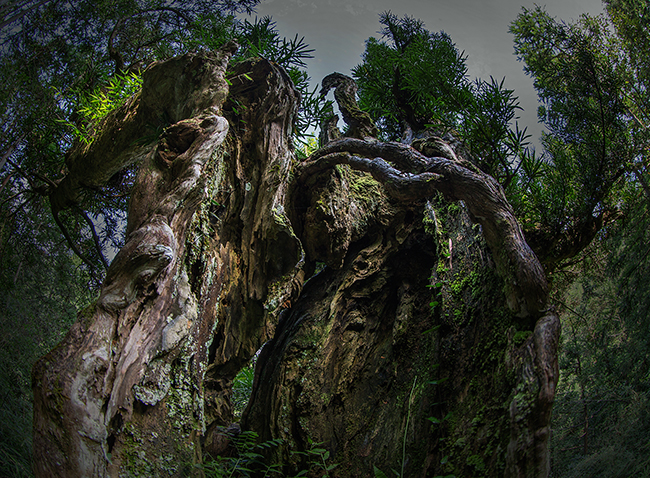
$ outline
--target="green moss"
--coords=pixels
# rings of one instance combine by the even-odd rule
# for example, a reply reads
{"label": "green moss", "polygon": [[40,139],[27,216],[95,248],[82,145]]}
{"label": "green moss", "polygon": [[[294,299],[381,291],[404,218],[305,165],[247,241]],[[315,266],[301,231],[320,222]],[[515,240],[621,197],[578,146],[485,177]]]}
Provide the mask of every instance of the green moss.
{"label": "green moss", "polygon": [[311,349],[317,346],[317,344],[322,340],[322,334],[318,332],[318,329],[314,328],[309,328],[299,334],[296,338],[296,344],[300,347],[304,349]]}
{"label": "green moss", "polygon": [[463,319],[464,314],[462,309],[454,309],[453,318],[453,319],[456,323],[460,323],[464,320]]}
{"label": "green moss", "polygon": [[[441,350],[442,356],[450,355],[448,361],[441,364],[441,374],[450,376],[450,381],[441,385],[444,395],[455,393],[459,396],[449,404],[450,419],[437,426],[446,439],[441,441],[441,456],[447,456],[447,463],[440,469],[458,476],[502,476],[505,469],[505,456],[510,437],[510,426],[508,408],[511,392],[514,387],[514,377],[505,360],[508,343],[508,332],[515,319],[506,307],[502,291],[502,281],[494,270],[486,266],[484,241],[476,233],[467,219],[463,219],[463,206],[454,203],[450,205],[436,205],[437,215],[447,228],[459,232],[452,237],[453,243],[452,254],[448,253],[449,238],[445,237],[441,244],[440,260],[434,274],[436,283],[440,285],[441,318],[448,328],[441,329],[446,334],[469,334],[474,337],[462,352]],[[453,382],[454,372],[472,379],[468,384]]]}
{"label": "green moss", "polygon": [[467,465],[474,467],[476,471],[481,472],[485,471],[485,464],[481,456],[477,455],[470,455],[472,456],[468,457],[466,461]]}
{"label": "green moss", "polygon": [[349,170],[345,173],[344,173],[349,185],[352,199],[360,202],[370,209],[374,209],[378,204],[382,196],[382,186],[368,173]]}
{"label": "green moss", "polygon": [[140,430],[132,423],[128,423],[125,428],[122,434],[122,463],[119,473],[119,478],[141,478],[155,476],[155,467],[151,461],[147,458],[147,454],[143,446],[143,439],[140,434]]}
{"label": "green moss", "polygon": [[513,342],[516,348],[517,347],[521,345],[528,340],[528,338],[532,335],[532,331],[525,330],[527,331],[518,331],[514,334],[513,341]]}
{"label": "green moss", "polygon": [[[163,400],[157,404],[159,411],[166,410],[167,416],[157,422],[147,423],[147,434],[143,435],[142,424],[136,421],[127,423],[119,438],[121,458],[119,476],[133,478],[159,476],[189,476],[184,468],[191,466],[195,456],[194,431],[200,428],[201,414],[196,408],[193,394],[191,374],[187,363],[180,362],[172,365],[171,377],[173,382],[172,387]],[[152,420],[144,415],[144,420]]]}
{"label": "green moss", "polygon": [[80,320],[83,328],[86,329],[92,324],[92,320],[95,314],[97,305],[97,300],[92,301],[86,308],[79,312],[78,317]]}
{"label": "green moss", "polygon": [[428,213],[423,215],[423,221],[424,229],[426,233],[435,237],[438,233],[441,228],[438,220],[434,210],[432,208]]}
{"label": "green moss", "polygon": [[454,281],[450,285],[451,292],[458,298],[465,289],[469,288],[473,290],[475,296],[481,293],[480,287],[482,287],[481,275],[476,270],[472,270],[468,273],[457,273]]}

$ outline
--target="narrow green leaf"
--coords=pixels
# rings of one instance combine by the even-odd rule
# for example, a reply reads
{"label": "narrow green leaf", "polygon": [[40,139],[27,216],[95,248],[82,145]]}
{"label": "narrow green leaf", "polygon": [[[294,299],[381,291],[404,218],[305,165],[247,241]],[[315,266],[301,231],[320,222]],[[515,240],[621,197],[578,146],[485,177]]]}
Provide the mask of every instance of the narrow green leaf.
{"label": "narrow green leaf", "polygon": [[373,466],[374,474],[375,478],[388,478],[386,474],[374,465]]}
{"label": "narrow green leaf", "polygon": [[437,325],[432,327],[431,328],[426,330],[423,332],[422,331],[422,335],[425,335],[436,331],[437,330],[441,327],[441,325]]}

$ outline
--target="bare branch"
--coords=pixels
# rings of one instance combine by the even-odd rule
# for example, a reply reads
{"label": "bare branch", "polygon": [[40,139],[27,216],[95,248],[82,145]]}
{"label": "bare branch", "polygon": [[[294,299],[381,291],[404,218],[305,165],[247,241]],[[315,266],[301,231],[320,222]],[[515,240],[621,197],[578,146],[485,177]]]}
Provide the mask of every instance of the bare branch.
{"label": "bare branch", "polygon": [[69,247],[70,247],[74,254],[78,256],[89,268],[89,272],[93,278],[96,282],[100,282],[97,277],[95,271],[95,266],[80,250],[75,242],[72,238],[68,230],[59,217],[59,213],[54,211],[53,212],[53,217],[57,225],[61,231],[64,236]]}
{"label": "bare branch", "polygon": [[82,216],[88,225],[90,229],[93,239],[97,253],[105,269],[108,269],[109,265],[103,254],[98,234],[97,234],[95,226],[93,222],[86,212],[80,208],[77,208],[77,212]]}
{"label": "bare branch", "polygon": [[44,194],[43,187],[36,186],[33,181],[33,177],[34,177],[44,182],[52,188],[56,188],[57,184],[49,178],[40,174],[35,172],[29,173],[25,171],[17,164],[13,161],[8,159],[7,162],[13,167],[26,179],[29,184],[31,189],[36,192],[40,194]]}

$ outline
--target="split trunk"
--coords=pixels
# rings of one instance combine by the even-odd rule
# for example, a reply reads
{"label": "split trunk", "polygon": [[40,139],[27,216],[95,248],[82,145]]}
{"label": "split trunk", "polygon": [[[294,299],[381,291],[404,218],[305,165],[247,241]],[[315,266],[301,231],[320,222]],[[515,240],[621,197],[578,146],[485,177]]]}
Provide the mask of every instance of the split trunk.
{"label": "split trunk", "polygon": [[336,476],[373,476],[373,468],[403,470],[404,476],[547,476],[550,414],[557,374],[558,319],[546,309],[547,286],[537,260],[527,246],[498,184],[454,158],[430,158],[410,147],[349,138],[335,141],[304,162],[297,160],[291,139],[299,98],[286,72],[266,59],[229,65],[233,45],[220,52],[188,55],[154,65],[145,72],[142,91],[98,126],[94,143],[74,149],[67,159],[69,174],[50,195],[55,212],[76,203],[83,187],[98,187],[126,165],[140,164],[131,199],[125,245],[111,264],[98,301],[83,312],[63,342],[37,363],[34,370],[36,475],[42,477],[187,476],[201,471],[195,466],[224,451],[223,433],[234,420],[230,400],[234,376],[259,351],[253,391],[241,425],[266,440],[280,438],[285,442],[270,459],[281,460],[287,472],[301,467],[295,451],[305,451],[315,442],[329,450]]}

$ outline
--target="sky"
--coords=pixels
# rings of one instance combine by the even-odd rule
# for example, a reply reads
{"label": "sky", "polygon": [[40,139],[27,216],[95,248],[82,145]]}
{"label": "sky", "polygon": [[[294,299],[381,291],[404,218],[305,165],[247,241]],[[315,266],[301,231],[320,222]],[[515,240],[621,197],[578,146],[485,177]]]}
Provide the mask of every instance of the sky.
{"label": "sky", "polygon": [[420,19],[430,32],[443,31],[450,35],[457,48],[466,53],[469,77],[488,79],[492,76],[500,81],[505,76],[505,87],[514,90],[524,111],[520,112],[519,126],[528,128],[533,144],[537,145],[543,127],[537,123],[537,97],[530,78],[523,71],[523,63],[519,62],[514,54],[513,37],[508,31],[510,24],[522,10],[522,6],[531,9],[537,4],[545,8],[550,15],[566,22],[576,21],[583,12],[595,15],[605,12],[601,0],[386,0],[262,0],[256,11],[256,16],[270,15],[276,23],[279,34],[292,39],[297,32],[314,50],[314,58],[307,61],[313,88],[325,76],[335,71],[351,76],[351,68],[360,63],[367,39],[372,36],[379,38],[379,13],[389,10],[400,17],[407,15]]}

